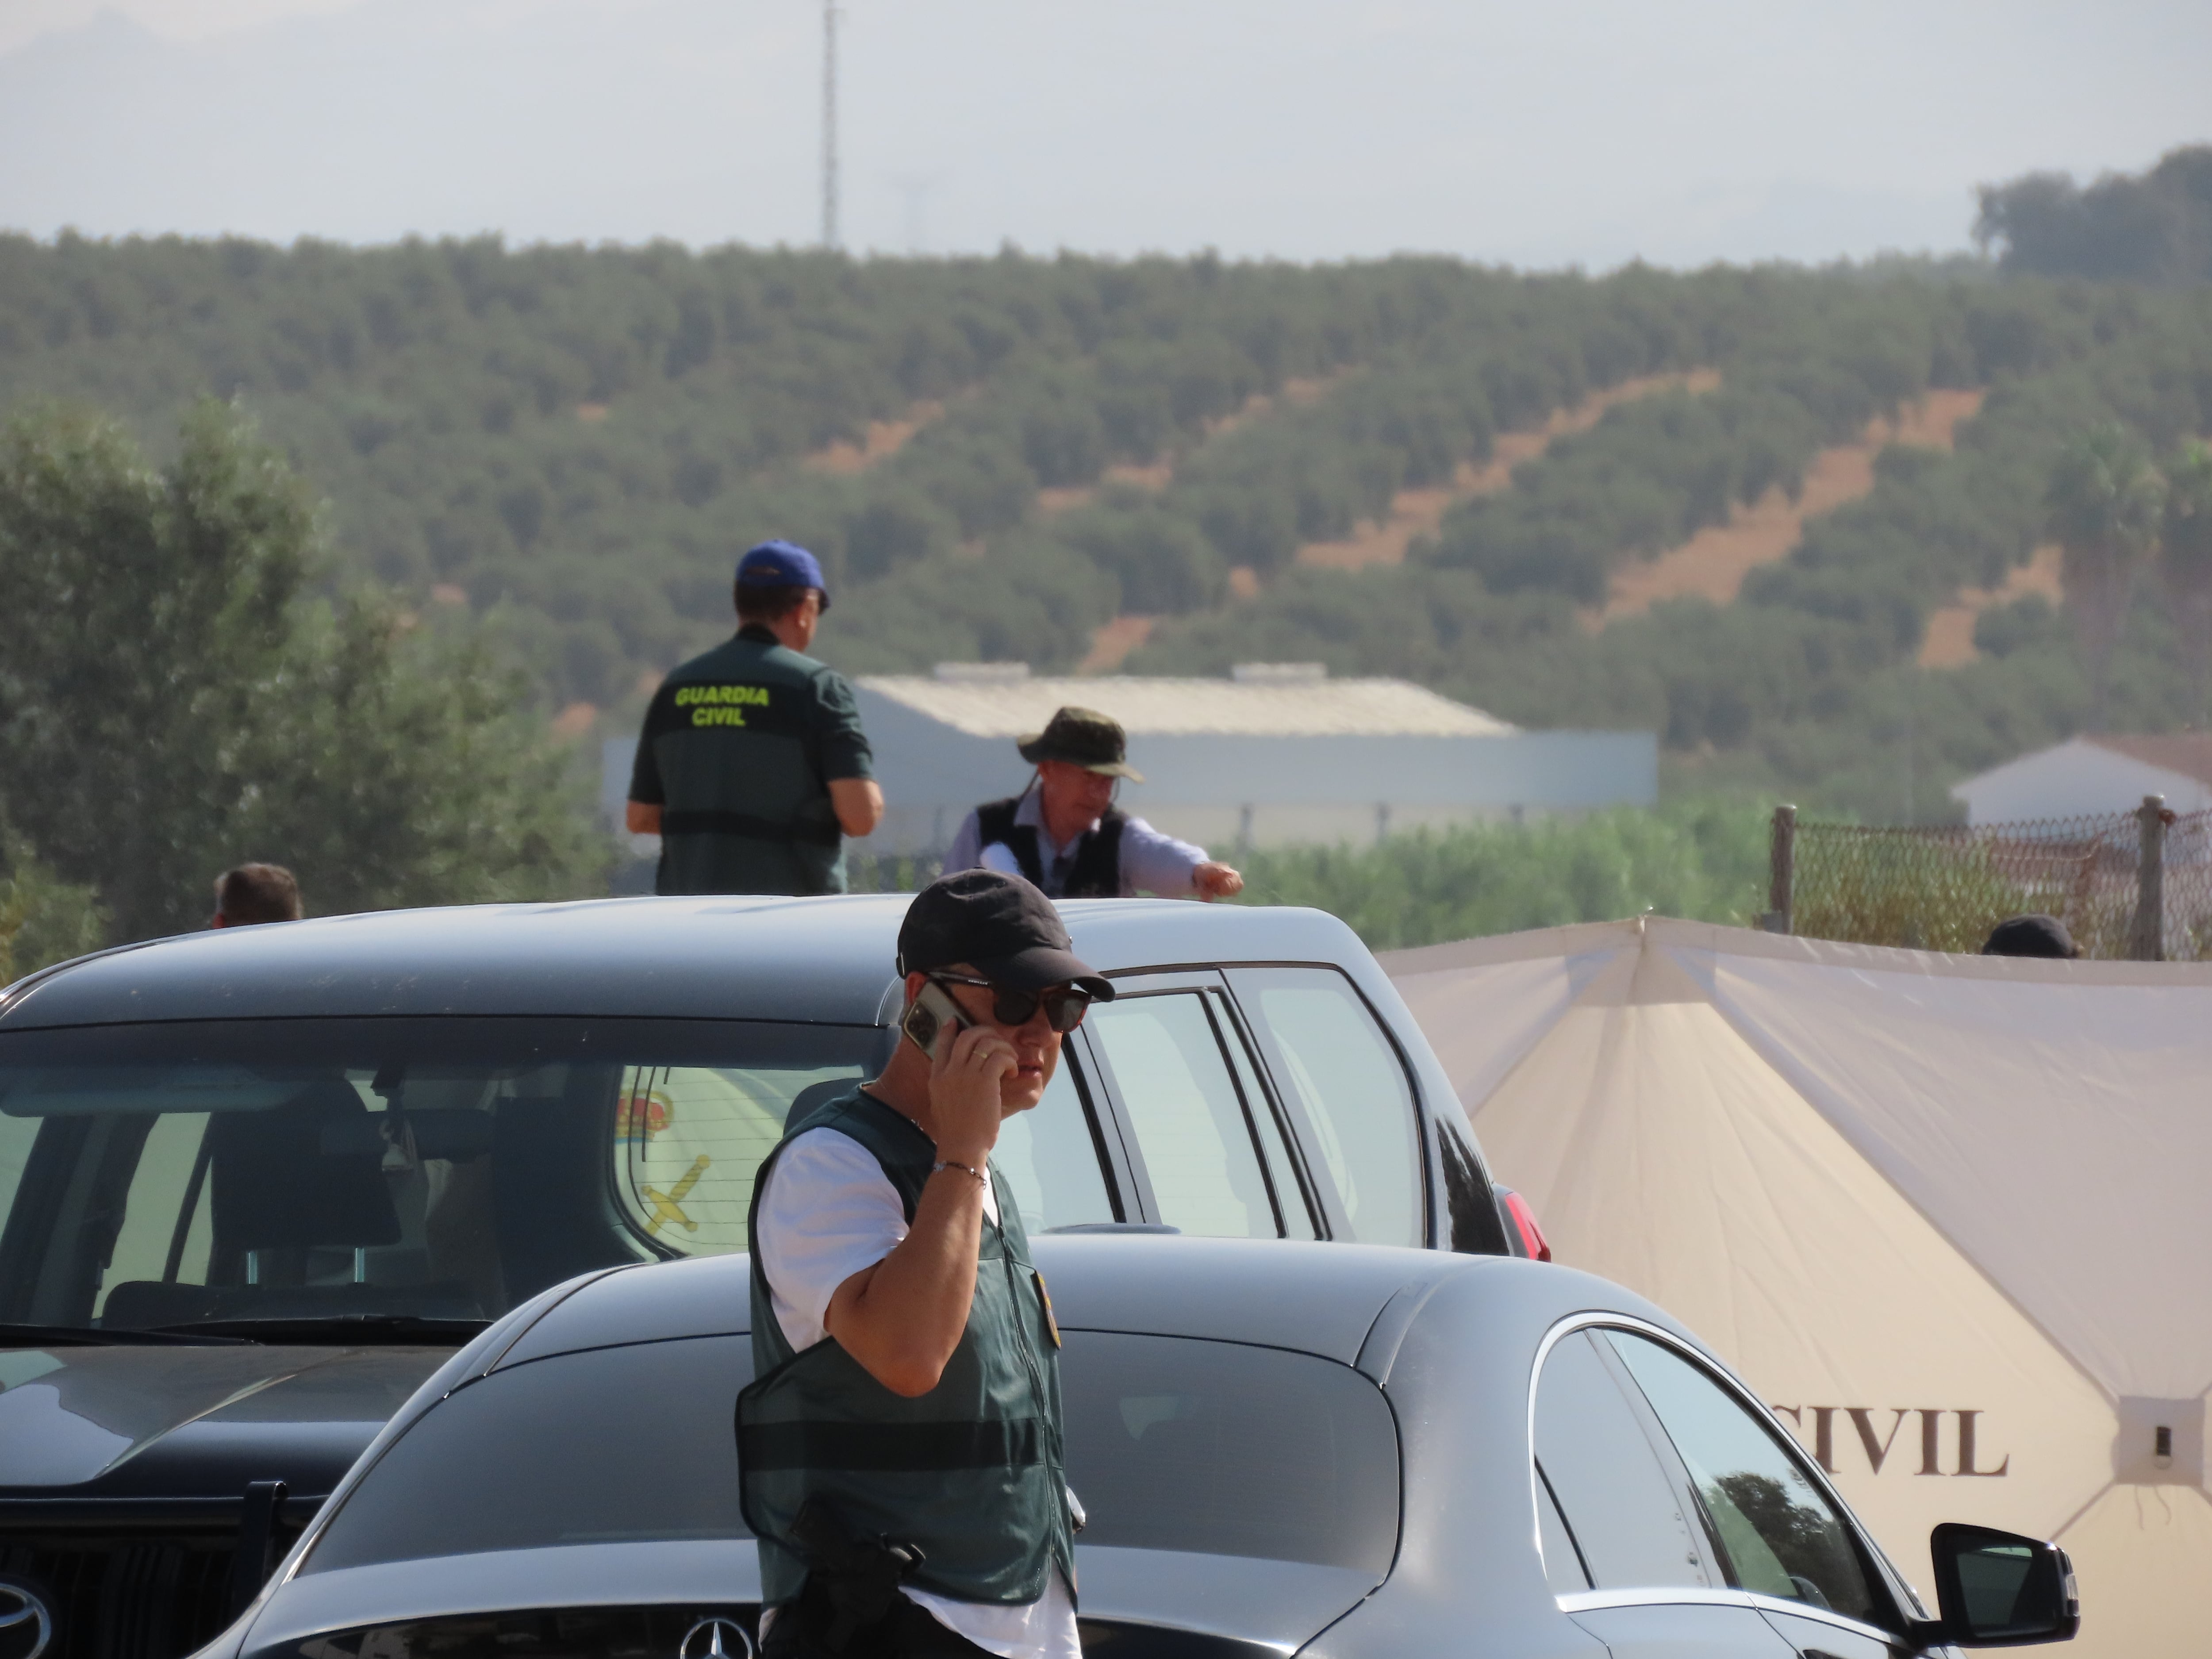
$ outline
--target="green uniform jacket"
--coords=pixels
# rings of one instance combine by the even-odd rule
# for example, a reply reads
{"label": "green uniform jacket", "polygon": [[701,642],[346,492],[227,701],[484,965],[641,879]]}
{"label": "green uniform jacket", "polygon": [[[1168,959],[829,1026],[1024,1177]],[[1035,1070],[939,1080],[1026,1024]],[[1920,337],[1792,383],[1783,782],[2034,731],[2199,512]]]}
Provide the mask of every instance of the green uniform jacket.
{"label": "green uniform jacket", "polygon": [[850,684],[833,669],[784,647],[764,627],[748,625],[728,642],[679,666],[665,679],[648,709],[635,763],[629,799],[661,807],[663,842],[655,890],[661,894],[816,894],[843,891],[846,884],[841,832],[827,787],[829,781],[871,776],[872,757]]}
{"label": "green uniform jacket", "polygon": [[822,1493],[848,1537],[919,1545],[927,1560],[907,1581],[916,1589],[956,1599],[1012,1606],[1037,1601],[1056,1566],[1074,1587],[1072,1533],[1066,1492],[1056,1328],[1010,1190],[991,1170],[1001,1223],[983,1217],[975,1290],[967,1326],[935,1389],[908,1400],[880,1384],[832,1338],[794,1353],[775,1318],[757,1244],[758,1207],[781,1147],[812,1127],[833,1127],[870,1150],[900,1195],[909,1223],[936,1158],[934,1144],[910,1121],[862,1091],[823,1104],[791,1126],[756,1178],[751,1219],[751,1337],[757,1379],[738,1397],[737,1419],[743,1515],[758,1539],[764,1603],[780,1607],[799,1595],[807,1566],[792,1528],[808,1497]]}

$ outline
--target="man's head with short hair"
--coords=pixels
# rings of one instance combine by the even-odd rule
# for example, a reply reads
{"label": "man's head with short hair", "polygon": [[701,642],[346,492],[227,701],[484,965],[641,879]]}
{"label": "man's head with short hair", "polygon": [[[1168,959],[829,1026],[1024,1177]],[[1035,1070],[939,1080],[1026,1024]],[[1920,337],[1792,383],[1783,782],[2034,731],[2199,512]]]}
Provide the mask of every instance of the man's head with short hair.
{"label": "man's head with short hair", "polygon": [[2052,959],[2073,959],[2081,957],[2081,950],[2061,921],[2045,914],[2028,914],[2011,917],[1996,925],[1980,952],[1984,955]]}
{"label": "man's head with short hair", "polygon": [[735,589],[735,610],[741,623],[771,626],[801,609],[819,590],[801,586],[749,586],[739,585]]}
{"label": "man's head with short hair", "polygon": [[301,920],[305,911],[296,879],[289,869],[273,864],[253,862],[237,866],[223,873],[215,883],[216,910],[210,927],[239,926]]}

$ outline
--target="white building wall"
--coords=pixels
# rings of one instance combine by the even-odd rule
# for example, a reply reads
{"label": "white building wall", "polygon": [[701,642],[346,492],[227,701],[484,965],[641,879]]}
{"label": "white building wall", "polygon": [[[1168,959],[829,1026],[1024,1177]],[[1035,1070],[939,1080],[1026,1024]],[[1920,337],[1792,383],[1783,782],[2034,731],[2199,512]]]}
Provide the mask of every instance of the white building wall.
{"label": "white building wall", "polygon": [[2135,809],[2146,794],[2162,794],[2169,809],[2185,813],[2212,809],[2212,787],[2188,775],[2159,768],[2085,739],[2078,738],[2022,757],[1954,787],[1950,794],[1967,805],[1969,823],[1982,824],[2106,814]]}
{"label": "white building wall", "polygon": [[[1650,732],[1512,732],[1502,736],[1249,736],[1212,733],[1133,736],[1129,757],[1146,781],[1121,786],[1121,805],[1163,830],[1225,855],[1242,847],[1371,842],[1388,834],[1656,801],[1657,741]],[[975,804],[1020,792],[1032,774],[1009,738],[968,734],[862,686],[855,689],[887,805],[883,826],[853,849],[874,855],[940,853]],[[603,808],[611,824],[620,825],[635,740],[608,739],[603,752]]]}

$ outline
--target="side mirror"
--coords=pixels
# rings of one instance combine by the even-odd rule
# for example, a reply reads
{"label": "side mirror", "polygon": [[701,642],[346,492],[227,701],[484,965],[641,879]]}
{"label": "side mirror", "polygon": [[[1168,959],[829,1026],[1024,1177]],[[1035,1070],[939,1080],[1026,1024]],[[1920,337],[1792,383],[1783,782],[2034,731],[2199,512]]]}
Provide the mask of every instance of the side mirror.
{"label": "side mirror", "polygon": [[2080,1608],[2075,1574],[2065,1552],[2054,1544],[1991,1528],[1958,1523],[1942,1523],[1933,1528],[1931,1554],[1941,1617],[1912,1632],[1926,1646],[1949,1644],[1965,1647],[2022,1645],[2072,1639],[2080,1629]]}

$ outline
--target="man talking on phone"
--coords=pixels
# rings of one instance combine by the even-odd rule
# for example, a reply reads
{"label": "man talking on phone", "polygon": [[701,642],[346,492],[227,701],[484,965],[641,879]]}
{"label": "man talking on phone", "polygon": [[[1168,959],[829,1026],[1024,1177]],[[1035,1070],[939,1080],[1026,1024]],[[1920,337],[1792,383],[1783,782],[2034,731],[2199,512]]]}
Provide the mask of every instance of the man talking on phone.
{"label": "man talking on phone", "polygon": [[759,1542],[765,1659],[1079,1659],[1073,1595],[1073,1502],[1064,1480],[1057,1328],[1011,1194],[989,1160],[1003,1121],[1038,1104],[1057,1066],[1063,1036],[1114,988],[1077,958],[1052,903],[1028,881],[985,869],[950,875],[915,896],[898,936],[906,1008],[895,1054],[877,1079],[799,1115],[760,1169],[750,1216],[753,1382],[738,1398],[738,1447],[744,1512]]}

